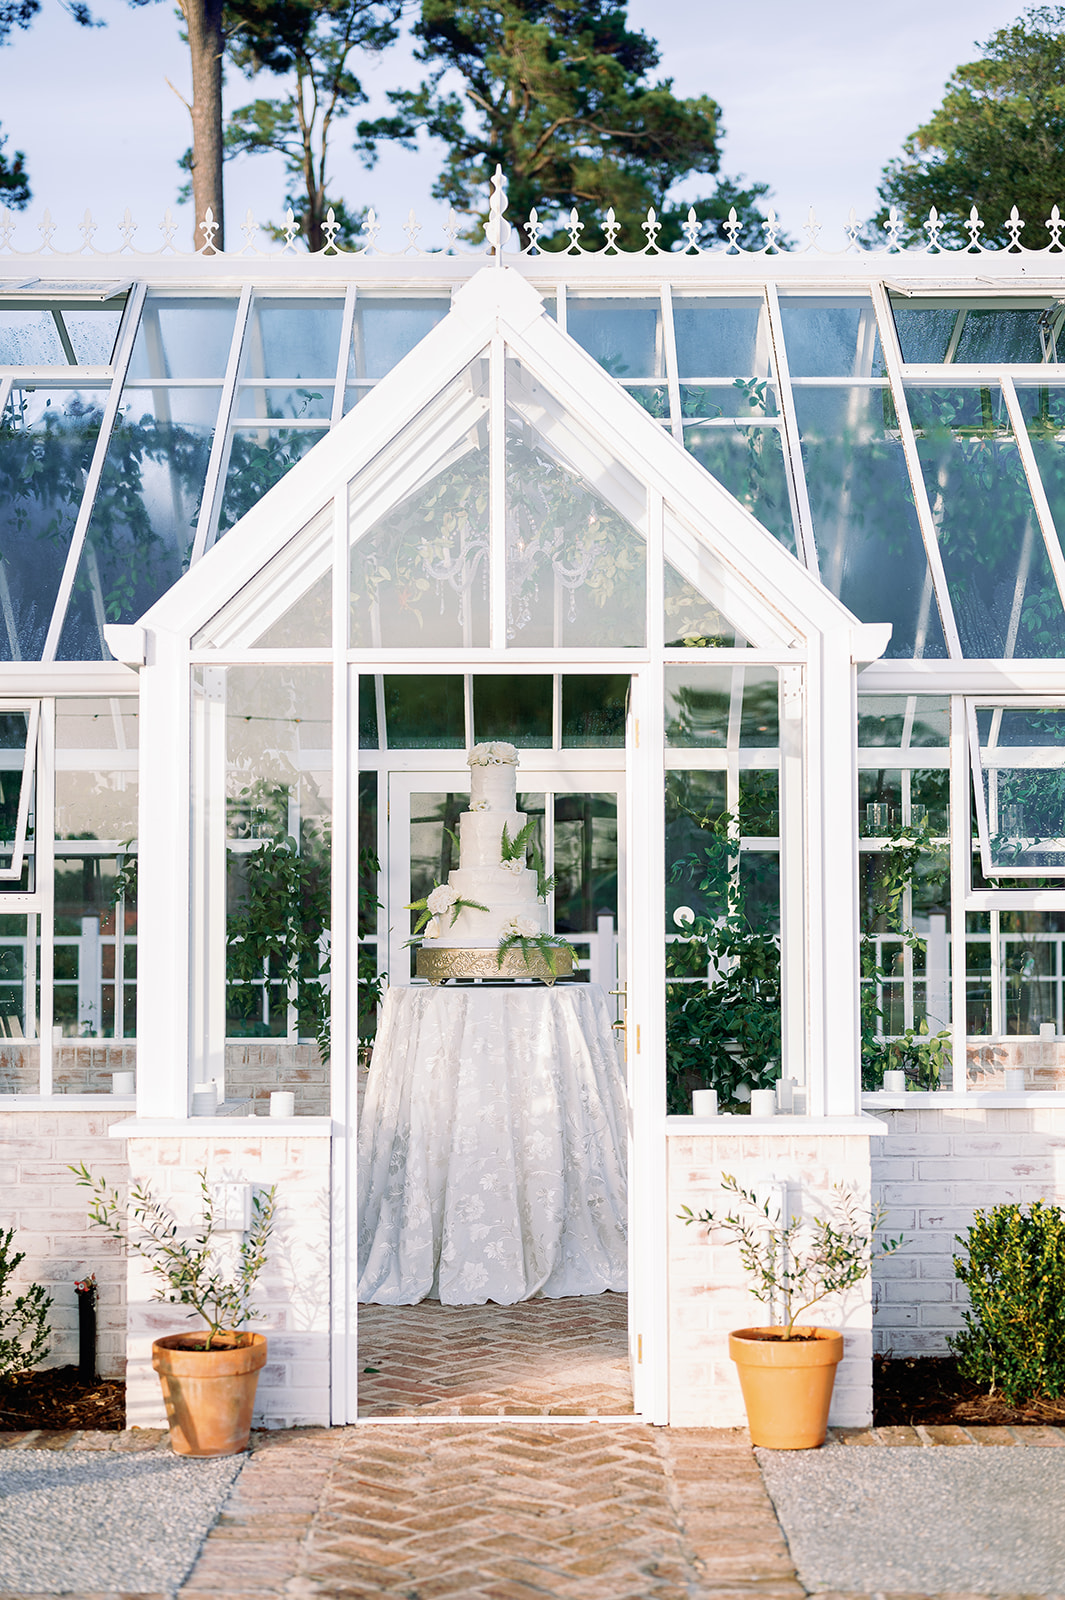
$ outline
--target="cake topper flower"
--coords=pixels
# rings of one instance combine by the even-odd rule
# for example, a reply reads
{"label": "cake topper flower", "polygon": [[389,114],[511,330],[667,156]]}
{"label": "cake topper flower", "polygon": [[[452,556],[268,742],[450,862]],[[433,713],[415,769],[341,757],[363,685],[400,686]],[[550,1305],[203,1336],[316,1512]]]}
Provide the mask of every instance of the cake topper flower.
{"label": "cake topper flower", "polygon": [[511,764],[516,766],[518,762],[518,752],[515,746],[504,741],[477,743],[469,752],[467,759],[469,767]]}

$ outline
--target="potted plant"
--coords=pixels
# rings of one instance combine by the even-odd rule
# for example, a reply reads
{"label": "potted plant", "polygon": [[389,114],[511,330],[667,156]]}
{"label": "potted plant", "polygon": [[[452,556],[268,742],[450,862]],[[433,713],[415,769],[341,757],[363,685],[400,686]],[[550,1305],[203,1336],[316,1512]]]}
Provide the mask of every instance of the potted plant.
{"label": "potted plant", "polygon": [[895,1253],[903,1244],[902,1238],[885,1240],[873,1248],[873,1237],[885,1214],[879,1206],[863,1218],[855,1195],[838,1185],[835,1217],[818,1217],[809,1222],[790,1214],[773,1217],[771,1200],[762,1203],[731,1176],[724,1175],[721,1187],[740,1201],[747,1214],[718,1216],[708,1208],[697,1214],[685,1205],[680,1214],[681,1220],[724,1230],[738,1243],[742,1265],[751,1278],[750,1292],[779,1318],[770,1325],[736,1330],[729,1334],[729,1352],[738,1369],[752,1443],[774,1449],[816,1448],[824,1442],[836,1369],[843,1355],[843,1333],[798,1322],[817,1303],[860,1282],[870,1271],[873,1260]]}
{"label": "potted plant", "polygon": [[[248,1446],[258,1375],[267,1358],[267,1338],[245,1327],[256,1314],[250,1297],[264,1263],[275,1212],[276,1186],[253,1196],[251,1225],[241,1241],[234,1270],[228,1275],[218,1257],[213,1199],[205,1170],[199,1172],[203,1221],[194,1238],[183,1237],[174,1216],[142,1184],[131,1188],[128,1205],[103,1179],[94,1178],[84,1165],[71,1167],[79,1184],[92,1192],[88,1219],[120,1241],[125,1249],[145,1259],[158,1280],[153,1298],[190,1307],[203,1320],[205,1329],[162,1337],[152,1344],[152,1364],[161,1381],[173,1449],[179,1454],[206,1457],[238,1453]],[[130,1214],[137,1230],[130,1229]]]}

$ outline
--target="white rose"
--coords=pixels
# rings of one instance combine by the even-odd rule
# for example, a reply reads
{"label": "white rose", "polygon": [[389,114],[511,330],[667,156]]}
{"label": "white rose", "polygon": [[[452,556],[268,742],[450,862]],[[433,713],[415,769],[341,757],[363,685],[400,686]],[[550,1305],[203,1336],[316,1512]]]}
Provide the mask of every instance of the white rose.
{"label": "white rose", "polygon": [[538,922],[531,918],[519,915],[512,918],[508,924],[508,932],[517,936],[528,938],[537,936],[541,931]]}
{"label": "white rose", "polygon": [[457,897],[455,891],[447,884],[438,886],[428,895],[426,904],[429,911],[435,915],[443,914],[450,910]]}
{"label": "white rose", "polygon": [[519,858],[513,858],[501,862],[502,867],[509,872],[516,876],[521,874],[525,869],[524,862]]}
{"label": "white rose", "polygon": [[506,742],[494,742],[489,747],[489,754],[492,762],[498,764],[517,764],[518,754],[516,747]]}
{"label": "white rose", "polygon": [[468,753],[467,762],[469,766],[490,764],[490,745],[482,743],[474,746]]}
{"label": "white rose", "polygon": [[436,940],[440,938],[440,926],[438,918],[433,917],[426,926],[422,936],[425,941]]}
{"label": "white rose", "polygon": [[488,801],[484,800],[479,800],[470,804],[469,810],[472,812],[481,812],[488,811],[490,808]]}

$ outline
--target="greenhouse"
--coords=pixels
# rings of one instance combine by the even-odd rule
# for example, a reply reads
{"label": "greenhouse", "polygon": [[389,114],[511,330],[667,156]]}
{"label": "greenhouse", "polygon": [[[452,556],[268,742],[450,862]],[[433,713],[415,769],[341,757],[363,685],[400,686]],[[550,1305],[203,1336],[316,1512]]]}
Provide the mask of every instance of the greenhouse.
{"label": "greenhouse", "polygon": [[[628,1335],[634,1410],[655,1423],[733,1425],[743,1417],[724,1342],[744,1299],[737,1266],[677,1220],[728,1172],[811,1213],[836,1182],[883,1201],[920,1250],[838,1307],[847,1342],[833,1419],[868,1422],[873,1348],[938,1354],[960,1314],[950,1264],[956,1213],[1000,1199],[1062,1198],[1056,1151],[1065,1128],[1065,362],[1065,257],[1049,250],[744,250],[600,251],[546,252],[507,222],[497,184],[486,249],[323,251],[184,255],[172,249],[16,249],[0,252],[0,806],[0,1091],[16,1181],[0,1221],[33,1230],[32,1265],[63,1290],[98,1260],[72,1185],[24,1202],[41,1162],[92,1161],[189,1197],[201,1169],[232,1186],[277,1182],[289,1230],[264,1313],[277,1352],[260,1397],[270,1423],[359,1420],[359,1110],[378,1022],[396,990],[423,990],[416,910],[457,868],[473,746],[510,744],[550,941],[573,947],[575,976],[545,993],[554,1007],[583,985],[607,996],[610,1040],[624,1064]],[[99,1256],[108,1362],[128,1366],[130,1418],[158,1413],[148,1345],[167,1320],[140,1272]],[[693,1095],[712,1088],[719,1114],[693,1115]]]}

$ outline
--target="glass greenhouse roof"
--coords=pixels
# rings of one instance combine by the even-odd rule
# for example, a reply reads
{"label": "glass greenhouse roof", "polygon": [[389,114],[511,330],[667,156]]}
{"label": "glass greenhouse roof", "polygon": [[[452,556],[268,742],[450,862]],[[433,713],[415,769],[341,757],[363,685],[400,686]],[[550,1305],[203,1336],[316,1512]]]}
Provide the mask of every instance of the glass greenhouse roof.
{"label": "glass greenhouse roof", "polygon": [[[1065,365],[1057,362],[1065,308],[1055,291],[980,278],[903,282],[898,256],[830,280],[826,264],[776,257],[656,257],[595,263],[567,256],[515,258],[557,321],[647,413],[865,623],[891,622],[894,659],[1065,657],[1065,564],[1059,531],[1065,518]],[[315,277],[294,254],[283,264],[227,259],[223,276],[207,258],[144,265],[138,282],[116,276],[0,279],[0,661],[107,661],[104,625],[134,622],[395,367],[446,314],[467,263],[455,261],[454,283],[442,276],[447,257],[404,260],[391,276],[333,257]],[[520,372],[512,373],[515,439],[523,426]]]}

